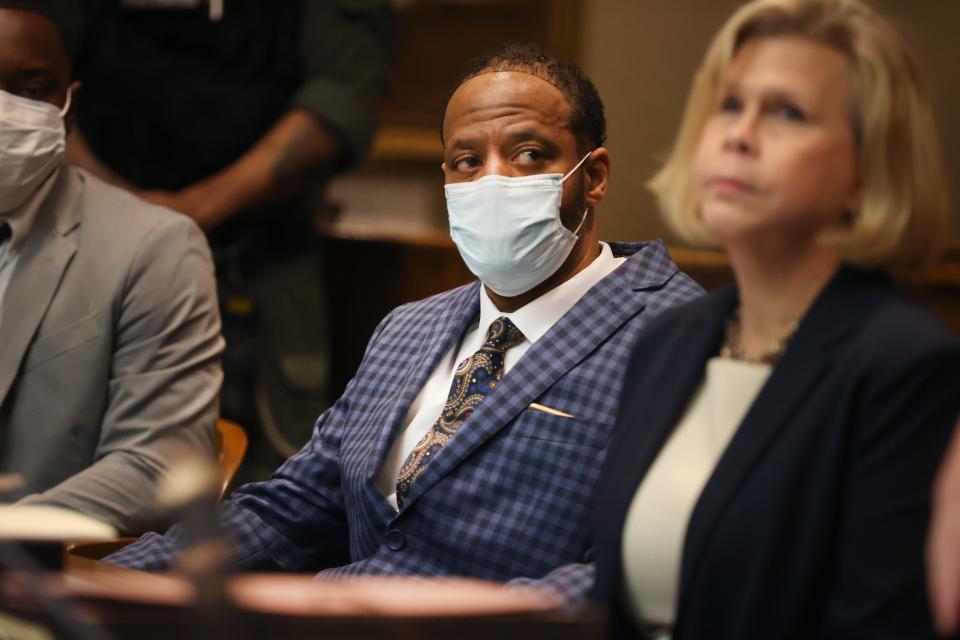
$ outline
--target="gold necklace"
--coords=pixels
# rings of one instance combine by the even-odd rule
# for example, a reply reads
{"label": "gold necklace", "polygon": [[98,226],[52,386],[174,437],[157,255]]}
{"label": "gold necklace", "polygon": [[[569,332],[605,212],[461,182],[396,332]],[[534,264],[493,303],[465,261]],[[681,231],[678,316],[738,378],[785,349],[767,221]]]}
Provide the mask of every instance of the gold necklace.
{"label": "gold necklace", "polygon": [[726,321],[724,341],[720,353],[720,357],[755,363],[773,365],[778,361],[785,351],[798,326],[799,320],[794,321],[784,336],[771,342],[767,349],[758,356],[754,357],[747,356],[743,350],[741,338],[741,308],[738,306]]}

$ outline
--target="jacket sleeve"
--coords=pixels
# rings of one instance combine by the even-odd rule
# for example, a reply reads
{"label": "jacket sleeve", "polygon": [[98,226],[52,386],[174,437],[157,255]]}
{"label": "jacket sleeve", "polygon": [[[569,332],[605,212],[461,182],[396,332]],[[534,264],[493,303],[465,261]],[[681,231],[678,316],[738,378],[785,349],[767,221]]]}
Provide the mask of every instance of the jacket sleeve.
{"label": "jacket sleeve", "polygon": [[392,27],[389,3],[385,0],[338,0],[334,2],[303,2],[301,50],[307,77],[293,98],[293,105],[306,111],[338,137],[345,151],[345,166],[354,165],[363,158],[372,141],[377,126],[377,108],[387,89],[390,66]]}
{"label": "jacket sleeve", "polygon": [[543,589],[552,591],[558,599],[558,604],[562,606],[574,606],[582,604],[587,600],[594,586],[596,567],[593,562],[566,564],[555,569],[545,576],[539,579],[523,578],[516,578],[507,583],[507,587],[526,587]]}
{"label": "jacket sleeve", "polygon": [[[356,381],[351,381],[342,396],[317,419],[311,439],[299,452],[289,459],[266,481],[244,485],[233,492],[230,499],[219,504],[218,513],[220,527],[231,546],[234,566],[241,570],[315,571],[349,562],[348,526],[341,485],[339,452],[341,439],[348,425]],[[178,554],[188,544],[189,534],[183,524],[176,524],[164,534],[148,533],[132,544],[106,558],[106,562],[146,571],[164,571],[169,569]],[[377,337],[390,320],[390,315],[377,328],[367,348],[368,354],[374,347]]]}
{"label": "jacket sleeve", "polygon": [[[879,358],[871,358],[860,381],[861,390],[851,418],[857,426],[851,433],[849,463],[841,488],[846,507],[838,524],[835,577],[826,601],[826,618],[822,636],[828,638],[933,637],[924,586],[923,557],[934,474],[950,438],[960,403],[960,344],[954,340],[918,346],[915,340],[887,341]],[[914,326],[918,334],[925,333],[923,326]]]}
{"label": "jacket sleeve", "polygon": [[113,308],[115,330],[107,392],[107,404],[92,465],[43,493],[23,497],[23,504],[47,504],[81,511],[110,523],[125,533],[139,531],[162,516],[155,497],[157,483],[169,472],[179,450],[186,448],[213,457],[219,394],[222,377],[219,358],[223,349],[212,262],[205,238],[197,226],[186,217],[168,213],[143,238],[128,269],[121,296]]}
{"label": "jacket sleeve", "polygon": [[[264,482],[247,484],[234,491],[231,498],[218,505],[219,526],[231,546],[233,566],[242,570],[304,571],[341,560],[347,548],[347,527],[339,481],[338,449],[341,431],[349,400],[342,398],[318,419],[312,438],[303,449],[288,460]],[[164,571],[170,569],[177,556],[189,543],[191,533],[184,524],[175,524],[165,534],[147,533],[134,543],[105,558],[106,562],[146,571]]]}

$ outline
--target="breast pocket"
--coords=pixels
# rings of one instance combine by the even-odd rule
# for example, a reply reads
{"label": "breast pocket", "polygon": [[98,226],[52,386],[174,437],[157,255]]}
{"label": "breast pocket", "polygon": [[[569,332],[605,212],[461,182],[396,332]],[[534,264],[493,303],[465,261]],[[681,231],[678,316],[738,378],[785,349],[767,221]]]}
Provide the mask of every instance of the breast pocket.
{"label": "breast pocket", "polygon": [[601,425],[593,424],[575,417],[569,417],[534,408],[528,408],[519,415],[509,429],[507,435],[511,437],[574,445],[586,446],[602,450],[608,442],[610,429]]}
{"label": "breast pocket", "polygon": [[24,372],[38,367],[78,348],[100,337],[102,333],[98,312],[82,319],[67,326],[40,334],[30,348],[24,364]]}

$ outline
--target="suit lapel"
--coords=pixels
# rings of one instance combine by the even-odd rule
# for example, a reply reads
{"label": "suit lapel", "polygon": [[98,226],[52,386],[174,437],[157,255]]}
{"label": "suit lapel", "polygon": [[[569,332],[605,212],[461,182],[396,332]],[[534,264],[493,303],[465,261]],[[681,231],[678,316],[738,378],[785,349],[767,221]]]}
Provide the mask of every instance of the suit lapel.
{"label": "suit lapel", "polygon": [[[365,477],[372,482],[381,468],[406,415],[417,396],[423,388],[441,358],[456,344],[479,313],[479,282],[459,291],[455,297],[436,310],[436,317],[424,331],[419,349],[419,357],[412,359],[405,375],[405,381],[399,392],[387,400],[381,418],[372,420],[373,424],[387,425],[378,432],[374,455],[370,455]],[[382,499],[380,492],[376,490],[377,495]]]}
{"label": "suit lapel", "polygon": [[80,178],[64,167],[39,211],[22,249],[3,301],[3,312],[0,324],[0,396],[0,406],[4,403],[19,370],[24,356],[58,288],[63,275],[73,257],[77,247],[77,234],[73,232],[80,222],[80,201],[83,186]]}
{"label": "suit lapel", "polygon": [[[666,441],[681,418],[694,392],[703,379],[706,361],[718,352],[723,337],[724,321],[737,302],[734,291],[726,291],[704,301],[704,311],[696,316],[683,318],[683,328],[675,334],[672,345],[664,345],[670,356],[663,359],[669,363],[670,371],[652,372],[643,381],[653,387],[649,390],[641,390],[641,395],[646,401],[642,407],[636,407],[638,421],[643,426],[624,431],[625,437],[618,447],[631,459],[623,462],[634,478],[620,501],[621,516],[625,517],[638,485],[656,459]],[[618,486],[627,487],[627,483],[618,483]]]}
{"label": "suit lapel", "polygon": [[[718,519],[763,455],[782,431],[789,427],[790,419],[802,402],[811,395],[831,363],[830,349],[861,322],[868,306],[857,302],[861,291],[850,283],[864,278],[850,269],[843,269],[828,285],[802,320],[786,352],[775,368],[747,413],[708,481],[691,515],[686,537],[681,571],[680,608],[684,603],[683,596],[696,581],[696,575],[707,543]],[[678,609],[678,619],[682,618],[682,610]]]}
{"label": "suit lapel", "polygon": [[[408,508],[416,499],[518,415],[569,371],[579,363],[644,307],[643,289],[662,285],[663,279],[652,280],[642,260],[630,260],[595,286],[540,339],[532,346],[477,409],[466,423],[426,468],[413,485],[403,508]],[[658,255],[664,249],[656,245],[648,247],[649,253]]]}
{"label": "suit lapel", "polygon": [[605,556],[598,563],[597,585],[611,596],[618,590],[622,575],[622,526],[639,486],[681,417],[703,375],[705,361],[719,350],[723,335],[724,320],[737,301],[735,293],[730,290],[703,297],[682,313],[672,315],[669,326],[642,337],[632,357],[641,359],[632,363],[632,378],[624,381],[617,426],[606,458],[604,476],[595,493],[595,523],[618,523],[618,526],[597,528],[595,543]]}

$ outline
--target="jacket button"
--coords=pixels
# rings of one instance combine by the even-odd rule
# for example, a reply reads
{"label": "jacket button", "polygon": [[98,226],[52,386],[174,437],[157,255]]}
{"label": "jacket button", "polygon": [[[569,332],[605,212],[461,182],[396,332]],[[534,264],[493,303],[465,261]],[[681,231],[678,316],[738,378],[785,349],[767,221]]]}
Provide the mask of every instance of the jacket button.
{"label": "jacket button", "polygon": [[388,548],[394,551],[399,551],[404,547],[406,542],[404,533],[402,531],[395,529],[391,529],[387,534],[386,540]]}

